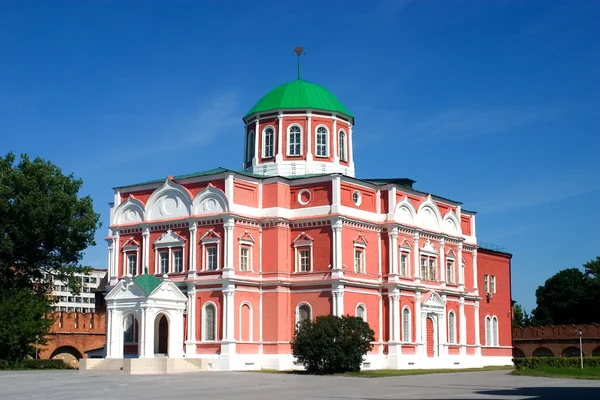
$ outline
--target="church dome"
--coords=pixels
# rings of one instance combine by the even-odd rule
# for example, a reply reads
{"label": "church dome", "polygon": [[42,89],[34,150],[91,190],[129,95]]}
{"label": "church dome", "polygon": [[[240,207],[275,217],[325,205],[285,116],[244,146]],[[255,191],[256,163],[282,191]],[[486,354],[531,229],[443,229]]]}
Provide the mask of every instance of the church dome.
{"label": "church dome", "polygon": [[343,104],[328,90],[322,86],[304,80],[299,79],[280,85],[273,89],[261,98],[244,117],[245,118],[255,113],[259,113],[281,109],[311,109],[338,113],[350,117],[353,121],[353,116]]}

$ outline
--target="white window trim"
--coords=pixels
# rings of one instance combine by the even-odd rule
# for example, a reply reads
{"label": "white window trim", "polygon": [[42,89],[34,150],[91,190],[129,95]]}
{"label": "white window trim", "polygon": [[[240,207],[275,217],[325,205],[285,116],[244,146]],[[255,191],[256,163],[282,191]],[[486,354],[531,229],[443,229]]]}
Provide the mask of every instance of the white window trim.
{"label": "white window trim", "polygon": [[489,293],[489,289],[490,283],[489,274],[484,274],[484,289],[485,293]]}
{"label": "white window trim", "polygon": [[299,313],[300,307],[304,305],[308,306],[310,313],[309,318],[312,322],[313,318],[313,313],[312,306],[307,302],[303,302],[305,301],[298,303],[296,307],[295,316],[296,325],[300,322],[299,317]]}
{"label": "white window trim", "polygon": [[361,306],[364,312],[364,316],[363,321],[367,322],[367,308],[364,303],[360,302],[356,305],[355,310],[355,316],[358,317],[358,310]]}
{"label": "white window trim", "polygon": [[[450,256],[446,256],[446,260],[445,261],[446,265],[443,267],[445,267],[446,275],[446,281],[447,283],[456,284],[457,281],[456,276],[456,261],[454,257]],[[448,270],[447,266],[450,261],[452,263],[452,267],[451,272],[452,272],[451,276],[451,280],[448,279]]]}
{"label": "white window trim", "polygon": [[[355,206],[360,206],[362,203],[362,195],[360,191],[358,190],[354,190],[352,194],[352,201]],[[358,197],[357,201],[354,201],[354,196],[357,195],[358,195]]]}
{"label": "white window trim", "polygon": [[[325,125],[323,124],[319,124],[315,129],[314,144],[315,142],[315,157],[322,158],[328,158],[330,155],[330,149],[329,151],[330,143],[330,132],[329,128]],[[319,155],[317,149],[318,151],[318,132],[319,128],[324,128],[326,132],[325,155]]]}
{"label": "white window trim", "polygon": [[[411,250],[410,248],[401,246],[399,250],[398,264],[399,272],[400,276],[406,277],[410,277],[411,265],[410,261],[411,259],[410,254],[411,256]],[[405,274],[402,274],[402,267],[401,263],[402,255],[406,255],[406,269]]]}
{"label": "white window trim", "polygon": [[496,283],[497,285],[496,279],[496,275],[490,275],[490,282],[489,280],[490,286],[490,292],[492,293],[496,293]]}
{"label": "white window trim", "polygon": [[[218,342],[218,320],[219,322],[218,313],[218,308],[216,304],[212,301],[207,301],[202,308],[202,342],[208,342],[212,343],[214,342]],[[206,337],[207,330],[206,329],[206,308],[210,305],[214,306],[215,311],[214,332],[214,340],[207,340]]]}
{"label": "white window trim", "polygon": [[[139,258],[140,260],[139,247],[140,246],[129,246],[123,248],[123,257],[124,271],[123,276],[131,276],[129,277],[140,275]],[[135,253],[136,259],[136,268],[135,275],[131,275],[129,271],[128,255],[132,253]]]}
{"label": "white window trim", "polygon": [[206,251],[206,246],[211,246],[216,244],[216,270],[220,269],[220,237],[206,237],[211,231],[206,232],[201,239],[202,258],[201,271],[213,271],[208,268],[208,259]]}
{"label": "white window trim", "polygon": [[[354,245],[353,249],[354,251],[353,256],[354,272],[357,273],[366,274],[366,258],[367,247],[365,243],[361,241],[354,241]],[[357,271],[355,257],[356,251],[360,251],[361,253],[361,272]]]}
{"label": "white window trim", "polygon": [[492,331],[491,332],[492,324],[492,320],[490,316],[486,314],[485,321],[485,330],[484,328],[485,334],[485,343],[486,347],[491,347],[492,345],[490,342],[490,337],[493,344]]}
{"label": "white window trim", "polygon": [[253,261],[252,263],[254,241],[249,240],[239,239],[238,252],[238,270],[242,271],[241,267],[242,265],[242,248],[248,248],[248,268],[245,272],[253,272]]}
{"label": "white window trim", "polygon": [[492,338],[492,342],[491,346],[495,347],[499,347],[499,328],[498,319],[494,314],[491,319],[491,326],[492,330],[491,334]]}
{"label": "white window trim", "polygon": [[[298,124],[291,124],[287,129],[286,155],[288,156],[295,157],[302,156],[303,154],[303,131],[302,127]],[[298,127],[300,130],[300,150],[299,154],[291,154],[290,151],[290,146],[291,128],[294,127]]]}
{"label": "white window trim", "polygon": [[[294,243],[295,257],[295,272],[313,272],[313,242],[310,240],[299,240]],[[309,252],[309,267],[307,271],[300,271],[300,250],[305,250],[303,249],[308,248]]]}
{"label": "white window trim", "polygon": [[[438,258],[436,253],[428,252],[429,251],[420,250],[420,256],[419,260],[420,264],[419,266],[421,274],[421,280],[432,282],[437,282],[439,279],[439,274],[438,269],[439,267],[438,262]],[[435,263],[434,269],[435,273],[434,279],[429,279],[429,277],[423,277],[422,270],[422,260],[423,258],[427,259],[426,268],[427,266],[427,273],[429,270],[429,263],[431,259],[434,259]]]}
{"label": "white window trim", "polygon": [[[456,320],[456,315],[452,309],[448,313],[448,343],[451,344],[457,344],[458,340],[457,341]],[[453,315],[452,324],[450,324],[450,315]],[[450,339],[451,337],[450,332],[454,333],[453,334],[453,339],[451,342]]]}
{"label": "white window trim", "polygon": [[[344,162],[348,162],[348,152],[347,154],[348,145],[347,147],[348,136],[345,130],[341,128],[338,132],[338,156],[340,160]],[[343,155],[346,157],[341,157],[342,153],[342,147],[339,143],[340,133],[343,133],[344,138],[343,149]]]}
{"label": "white window trim", "polygon": [[[275,155],[275,129],[272,125],[268,125],[263,129],[262,134],[262,158],[273,158]],[[270,156],[266,156],[266,132],[269,128],[271,129],[273,133],[272,137],[271,150],[271,154]]]}
{"label": "white window trim", "polygon": [[172,255],[173,249],[181,249],[182,253],[182,273],[186,272],[186,259],[185,242],[180,236],[173,232],[172,235],[180,238],[178,240],[170,241],[166,243],[159,243],[160,240],[167,234],[171,232],[170,230],[161,235],[154,243],[155,255],[155,274],[158,273],[163,274],[163,272],[159,271],[160,263],[159,257],[159,252],[166,250],[168,251],[168,260],[167,273],[174,273],[173,253]]}
{"label": "white window trim", "polygon": [[249,321],[249,338],[248,342],[252,342],[253,340],[253,308],[250,302],[246,301],[245,301],[240,304],[239,313],[239,342],[245,342],[242,339],[243,325],[242,321],[243,315],[242,310],[244,305],[248,306],[250,310]]}
{"label": "white window trim", "polygon": [[[409,306],[405,305],[402,310],[402,341],[406,343],[410,343],[411,341],[411,336],[412,322],[411,318],[412,314]],[[404,332],[404,326],[405,318],[404,311],[408,309],[408,337],[405,337]]]}

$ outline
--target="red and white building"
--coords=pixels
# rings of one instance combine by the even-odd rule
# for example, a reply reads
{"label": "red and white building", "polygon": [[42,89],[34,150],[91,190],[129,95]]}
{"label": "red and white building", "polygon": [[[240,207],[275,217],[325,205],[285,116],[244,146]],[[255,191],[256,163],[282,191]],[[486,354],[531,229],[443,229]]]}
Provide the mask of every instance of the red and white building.
{"label": "red and white building", "polygon": [[418,190],[411,179],[363,179],[354,177],[353,130],[354,118],[332,94],[322,87],[299,79],[273,89],[243,118],[245,150],[242,171],[219,169],[116,188],[111,206],[108,243],[109,271],[107,358],[178,358],[201,360],[204,368],[220,370],[296,368],[290,345],[297,321],[328,314],[361,316],[375,332],[374,350],[365,357],[363,369],[475,367],[512,364],[510,281],[510,255],[478,247],[475,212],[465,210],[461,203]]}

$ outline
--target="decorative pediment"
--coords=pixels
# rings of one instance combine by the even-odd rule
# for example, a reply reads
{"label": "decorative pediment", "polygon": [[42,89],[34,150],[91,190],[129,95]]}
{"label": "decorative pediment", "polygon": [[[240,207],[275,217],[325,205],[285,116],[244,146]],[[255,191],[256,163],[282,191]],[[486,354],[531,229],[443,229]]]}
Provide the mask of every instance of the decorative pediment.
{"label": "decorative pediment", "polygon": [[399,223],[407,225],[415,225],[415,220],[417,213],[412,202],[411,202],[406,195],[396,206],[394,215],[394,219]]}
{"label": "decorative pediment", "polygon": [[255,241],[252,235],[247,231],[245,231],[239,238],[238,236],[238,241],[243,242],[247,242],[254,243]]}
{"label": "decorative pediment", "polygon": [[421,249],[421,252],[428,253],[436,255],[437,253],[435,248],[429,239],[428,239]]}
{"label": "decorative pediment", "polygon": [[181,291],[176,284],[171,281],[167,280],[163,280],[163,282],[155,289],[152,292],[147,298],[156,302],[162,301],[167,302],[187,302],[187,297]]}
{"label": "decorative pediment", "polygon": [[412,249],[412,245],[409,241],[405,239],[400,246],[401,249],[405,249],[410,250]]}
{"label": "decorative pediment", "polygon": [[211,214],[227,212],[229,208],[227,199],[224,193],[210,184],[206,188],[197,194],[193,201],[192,208],[192,213],[195,215]]}
{"label": "decorative pediment", "polygon": [[421,302],[422,302],[423,307],[425,307],[437,309],[444,309],[445,307],[445,303],[441,296],[436,292],[432,291],[430,291],[424,296],[423,297]]}
{"label": "decorative pediment", "polygon": [[366,246],[368,243],[366,239],[363,235],[359,233],[357,238],[354,240],[354,244],[355,246],[359,246],[366,247]]}
{"label": "decorative pediment", "polygon": [[140,244],[140,243],[136,241],[133,237],[131,237],[123,244],[122,248],[124,251],[131,250],[136,250],[139,248]]}
{"label": "decorative pediment", "polygon": [[442,227],[443,232],[456,236],[460,235],[461,230],[459,221],[455,213],[451,210],[444,215]]}
{"label": "decorative pediment", "polygon": [[200,242],[216,242],[220,240],[221,236],[216,232],[212,229],[211,229],[205,233],[200,239]]}
{"label": "decorative pediment", "polygon": [[166,247],[170,247],[185,246],[185,239],[177,234],[171,230],[169,230],[164,233],[153,243],[156,248]]}
{"label": "decorative pediment", "polygon": [[456,254],[453,250],[449,250],[446,255],[448,257],[452,258],[456,258]]}
{"label": "decorative pediment", "polygon": [[310,236],[304,232],[303,232],[295,238],[293,242],[295,247],[302,246],[309,246],[313,244],[314,239]]}
{"label": "decorative pediment", "polygon": [[128,302],[140,300],[146,298],[146,293],[137,285],[136,285],[131,277],[125,277],[118,282],[110,291],[105,298],[107,302],[117,302],[124,301]]}
{"label": "decorative pediment", "polygon": [[432,199],[431,195],[428,195],[427,197],[420,206],[417,213],[419,224],[419,226],[425,229],[432,231],[440,231],[440,227],[442,219],[439,209],[436,204]]}
{"label": "decorative pediment", "polygon": [[141,202],[132,195],[130,195],[127,200],[121,203],[117,208],[114,213],[112,223],[114,225],[131,224],[140,222],[144,221],[144,212],[145,214],[144,206]]}
{"label": "decorative pediment", "polygon": [[191,200],[189,192],[182,186],[173,182],[168,178],[163,185],[154,191],[148,200],[146,208],[148,220],[155,220],[177,218],[189,216],[191,207]]}

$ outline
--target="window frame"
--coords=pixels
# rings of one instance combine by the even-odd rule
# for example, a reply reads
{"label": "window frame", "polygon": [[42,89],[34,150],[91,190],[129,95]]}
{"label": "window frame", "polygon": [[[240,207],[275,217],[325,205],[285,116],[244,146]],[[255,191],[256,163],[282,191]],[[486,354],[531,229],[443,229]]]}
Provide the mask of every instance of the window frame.
{"label": "window frame", "polygon": [[[202,249],[202,260],[201,271],[215,271],[220,269],[220,244],[221,238],[214,230],[210,229],[201,237],[200,241]],[[215,269],[208,269],[208,256],[207,249],[209,248],[216,248],[216,260]]]}
{"label": "window frame", "polygon": [[498,323],[498,318],[494,315],[491,320],[492,330],[492,346],[495,347],[499,347],[499,333],[498,328],[499,330]]}
{"label": "window frame", "polygon": [[[172,262],[173,263],[172,270],[173,273],[183,273],[184,269],[183,262],[183,257],[184,257],[182,248],[178,248],[171,250]],[[176,261],[177,260],[176,253],[179,253],[180,257],[179,258],[180,265],[178,266],[181,268],[177,268]]]}
{"label": "window frame", "polygon": [[489,293],[489,274],[484,274],[484,289],[485,293]]}
{"label": "window frame", "polygon": [[[124,325],[123,328],[123,344],[131,345],[138,344],[139,338],[139,325],[137,329],[136,330],[136,325],[137,319],[136,315],[132,313],[128,313],[123,320],[123,324],[127,323],[126,319],[130,318],[130,316],[133,320],[131,327],[131,332],[132,340],[130,341],[126,340],[127,330]],[[138,341],[136,341],[136,337],[137,337]],[[136,331],[137,331],[137,335],[136,336]]]}
{"label": "window frame", "polygon": [[[448,312],[448,343],[451,344],[457,344],[456,325],[456,315],[453,309]],[[451,319],[452,316],[452,321]]]}
{"label": "window frame", "polygon": [[312,321],[313,320],[313,316],[312,307],[308,302],[303,301],[303,302],[298,303],[296,307],[295,318],[296,322],[296,326],[297,328],[298,324],[302,322],[300,319],[300,309],[305,305],[308,309],[308,320]]}
{"label": "window frame", "polygon": [[[438,281],[438,270],[437,272],[438,267],[437,263],[438,259],[437,255],[421,252],[420,256],[421,264],[420,263],[421,270],[421,274],[420,279],[425,281],[436,282]],[[427,277],[423,277],[423,271],[424,267]],[[430,275],[433,267],[433,280]],[[433,266],[430,264],[433,260]],[[424,266],[423,261],[426,261]]]}
{"label": "window frame", "polygon": [[[405,305],[403,308],[402,313],[402,342],[406,343],[410,343],[411,341],[411,329],[412,325],[411,314],[412,314],[409,306]],[[406,311],[408,311],[408,313],[406,316]]]}
{"label": "window frame", "polygon": [[[269,125],[263,129],[262,140],[262,158],[273,158],[274,156],[275,134],[275,130],[273,126]],[[271,135],[271,141],[268,147],[267,144],[267,137],[269,136],[268,131],[269,129],[271,132],[270,137]],[[270,152],[266,151],[270,149]]]}
{"label": "window frame", "polygon": [[338,132],[338,156],[339,160],[344,162],[348,162],[347,151],[347,135],[345,130],[341,128]]}
{"label": "window frame", "polygon": [[[355,308],[355,316],[362,319],[365,322],[367,322],[367,309],[364,303],[358,303]],[[361,308],[363,313],[363,317],[359,316],[359,308]]]}
{"label": "window frame", "polygon": [[[128,252],[125,252],[125,254],[127,262],[127,275],[132,277],[137,275],[138,267],[138,252],[136,251],[132,251]],[[131,263],[133,257],[133,273],[132,271],[132,267]]]}
{"label": "window frame", "polygon": [[456,272],[455,267],[456,263],[454,257],[446,257],[445,264],[446,262],[446,283],[455,284],[456,284]]}
{"label": "window frame", "polygon": [[[354,250],[354,272],[363,274],[366,273],[366,269],[365,256],[366,248],[361,246],[355,245]],[[358,265],[357,263],[358,260]]]}
{"label": "window frame", "polygon": [[[294,242],[294,248],[295,272],[312,272],[314,267],[313,262],[313,241],[307,238],[298,240],[302,235],[306,236],[303,232]],[[308,270],[301,270],[301,252],[308,251]]]}
{"label": "window frame", "polygon": [[246,163],[250,164],[256,155],[255,142],[255,136],[256,134],[254,130],[250,130],[250,133],[249,131],[247,136],[246,151]]}
{"label": "window frame", "polygon": [[[410,267],[411,253],[410,248],[402,247],[400,247],[399,251],[398,266],[399,271],[398,271],[400,276],[406,277],[410,277],[411,276],[410,271]],[[406,261],[404,267],[404,272],[403,274],[402,258],[406,256]]]}
{"label": "window frame", "polygon": [[[212,301],[208,301],[203,304],[202,310],[202,333],[201,338],[202,342],[217,342],[218,336],[218,308],[216,304]],[[212,333],[213,333],[214,337],[213,339],[207,339],[207,333],[209,333],[207,325],[207,315],[206,311],[208,307],[213,307],[214,311],[214,317]]]}
{"label": "window frame", "polygon": [[490,293],[496,293],[496,275],[491,275],[490,278]]}
{"label": "window frame", "polygon": [[[303,142],[302,138],[303,134],[302,135],[303,129],[299,124],[291,124],[287,129],[286,155],[292,157],[301,157],[303,154]],[[290,152],[291,147],[292,143],[291,136],[292,138],[292,128],[296,128],[296,126],[299,130],[298,135],[299,140],[297,144],[294,140],[294,146],[298,146],[299,150],[298,154]]]}
{"label": "window frame", "polygon": [[[162,274],[167,274],[169,273],[170,265],[170,249],[163,249],[158,251],[158,263],[159,273]],[[166,255],[166,271],[163,271],[163,255]]]}
{"label": "window frame", "polygon": [[[315,157],[325,158],[329,157],[329,137],[330,135],[328,127],[320,123],[315,129]],[[319,137],[324,135],[324,143],[319,143]],[[319,149],[324,149],[324,154],[319,154]]]}

